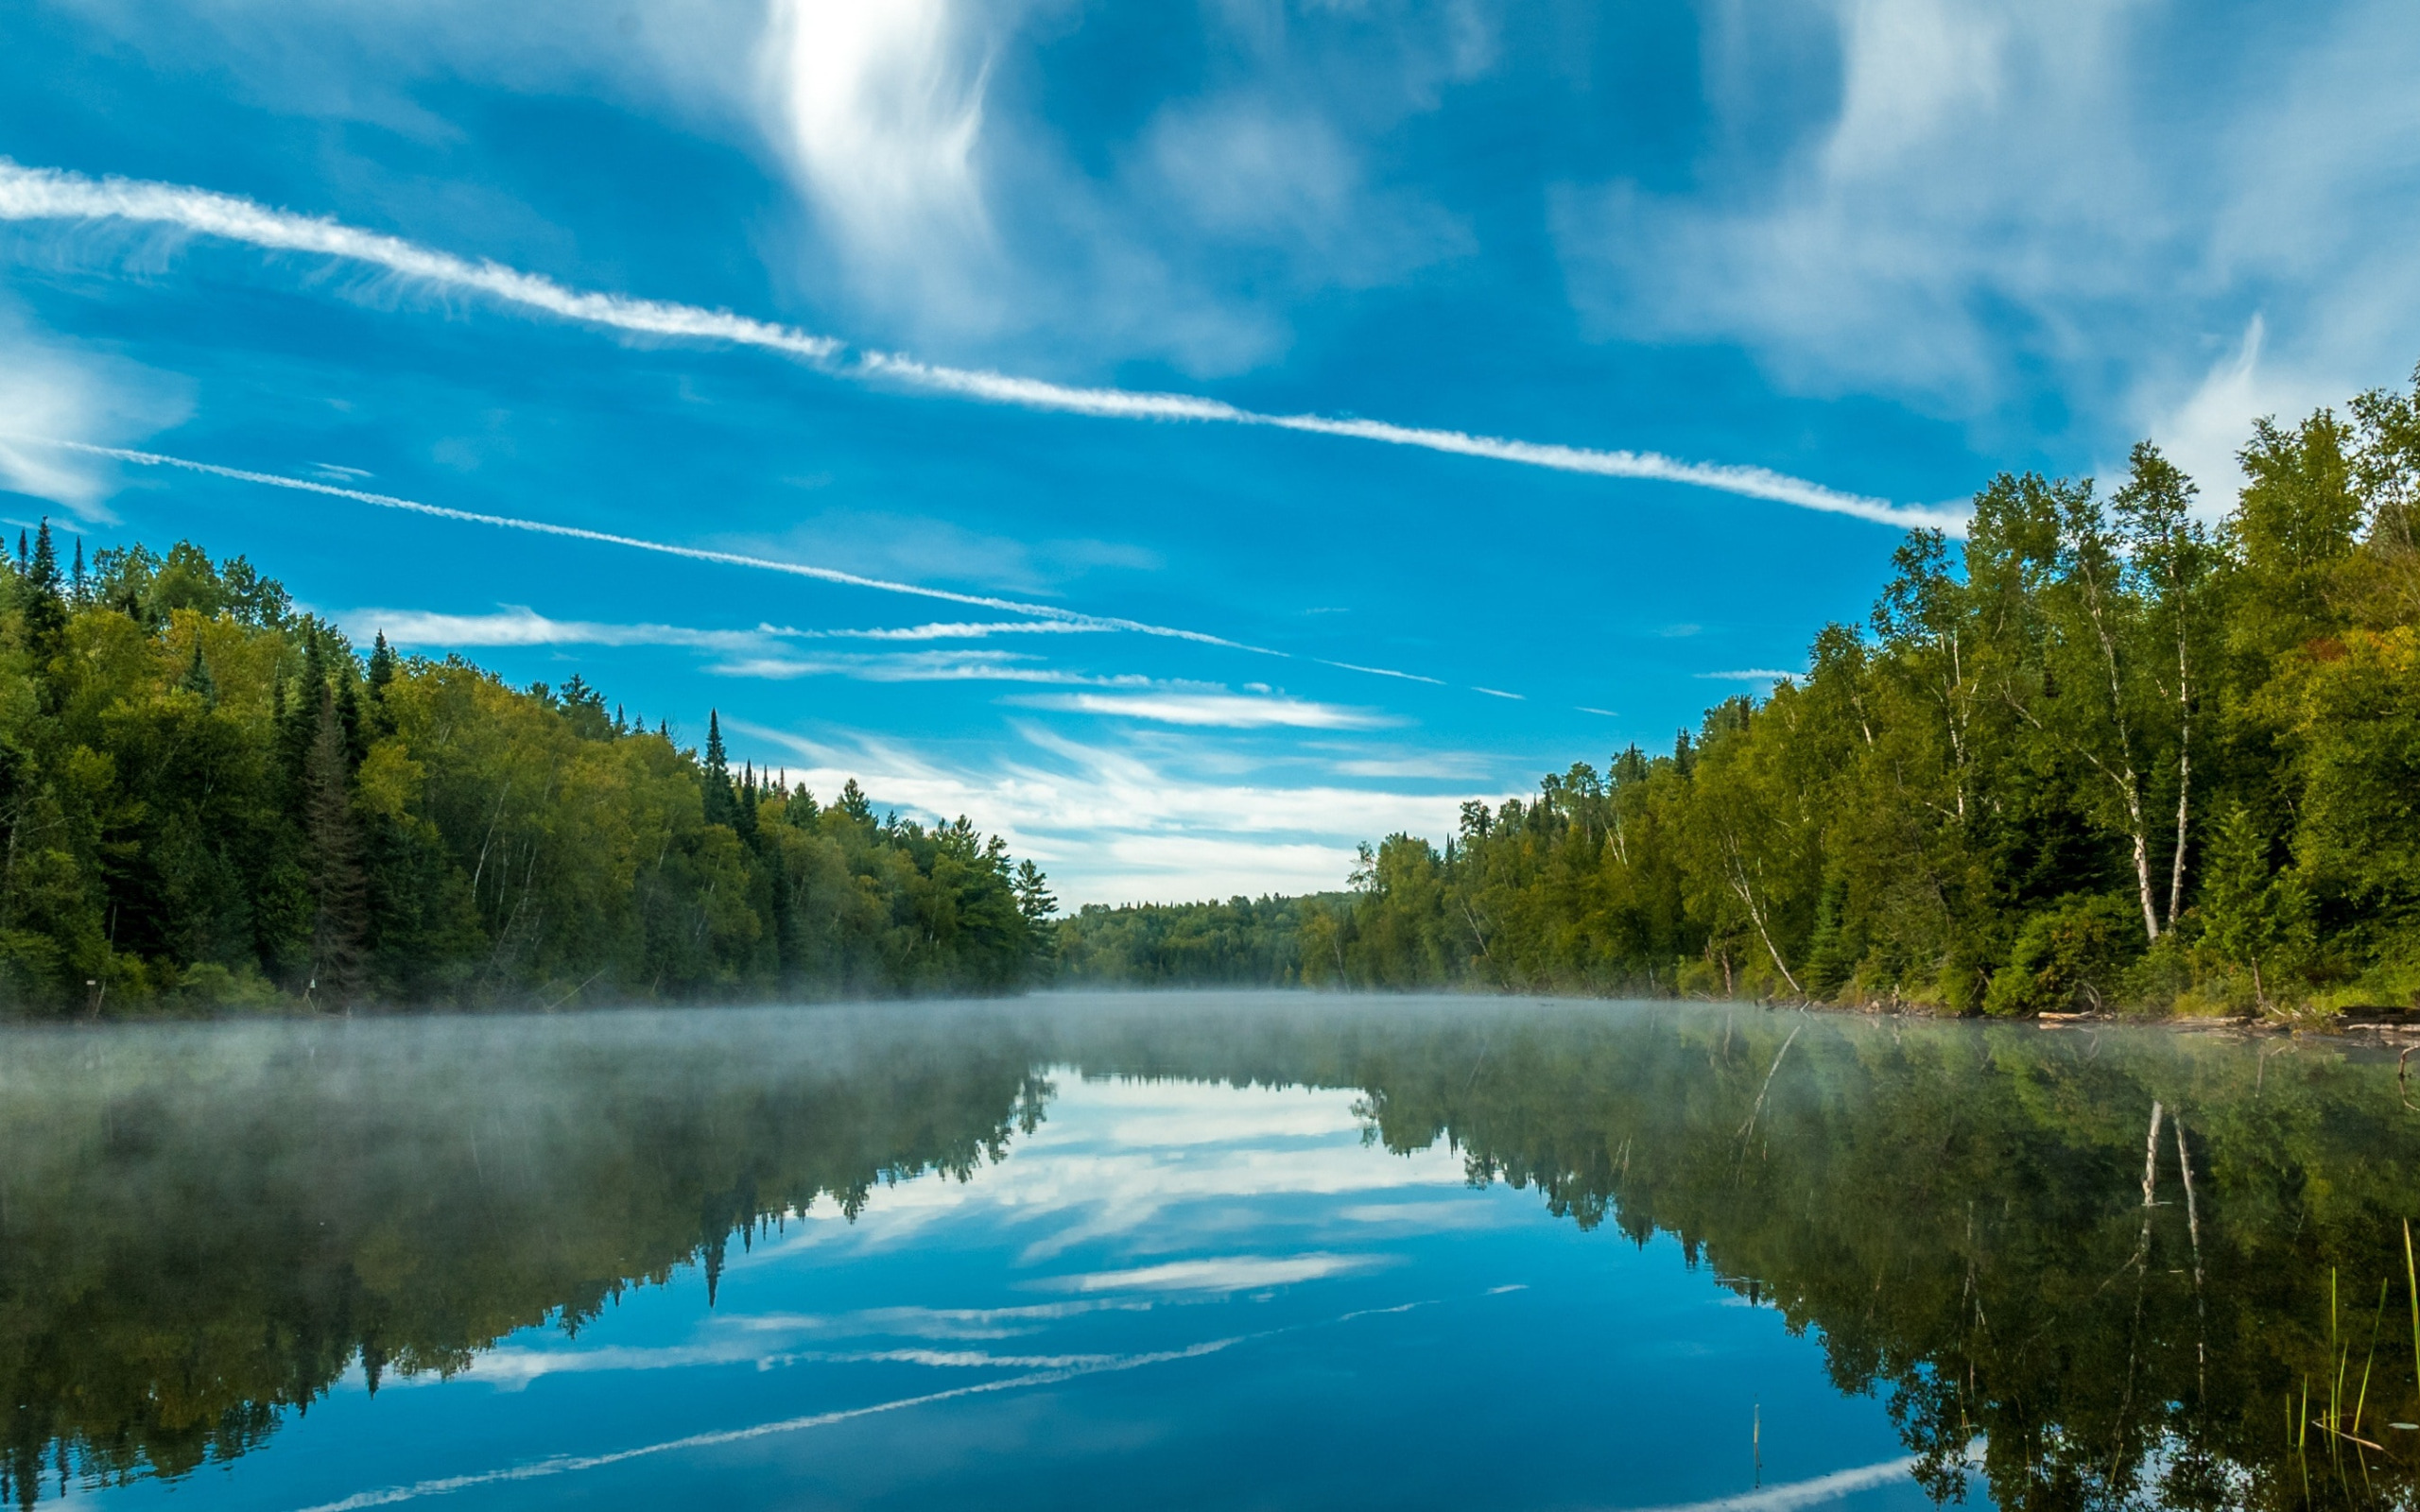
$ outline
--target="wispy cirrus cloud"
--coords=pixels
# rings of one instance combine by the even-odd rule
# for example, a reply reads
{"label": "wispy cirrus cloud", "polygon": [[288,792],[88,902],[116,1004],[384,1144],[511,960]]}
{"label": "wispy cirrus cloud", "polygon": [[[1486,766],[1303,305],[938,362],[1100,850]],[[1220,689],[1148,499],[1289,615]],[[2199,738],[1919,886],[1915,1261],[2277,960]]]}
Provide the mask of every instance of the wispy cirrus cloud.
{"label": "wispy cirrus cloud", "polygon": [[1463,799],[1499,803],[1508,793],[1477,782],[1440,793],[1268,779],[1243,766],[1207,732],[1170,728],[1145,741],[1078,739],[1036,721],[1016,727],[1024,745],[977,763],[947,757],[902,740],[856,732],[826,737],[726,718],[726,738],[825,797],[854,778],[879,802],[940,821],[968,814],[1009,838],[1014,850],[1046,865],[1064,903],[1186,900],[1276,891],[1325,891],[1343,886],[1360,841],[1396,832],[1439,836],[1452,833]]}
{"label": "wispy cirrus cloud", "polygon": [[1887,395],[1989,434],[2041,436],[2027,409],[2053,394],[2082,444],[2115,461],[2134,436],[2149,432],[2225,500],[2238,474],[2232,454],[2258,414],[2297,411],[2403,375],[2420,340],[2420,271],[2405,252],[2420,224],[2410,184],[2420,140],[2420,108],[2403,83],[2420,64],[2420,20],[2394,0],[2346,0],[2308,8],[2292,28],[2224,24],[2175,7],[2053,0],[2024,6],[1940,0],[1860,0],[1706,13],[1704,92],[1719,148],[1674,192],[1625,179],[1554,193],[1554,230],[1577,304],[1608,334],[1652,340],[1740,343],[1793,390]]}
{"label": "wispy cirrus cloud", "polygon": [[908,643],[983,640],[998,636],[1107,634],[1107,627],[1069,621],[939,622],[899,627],[809,628],[762,624],[751,628],[703,628],[650,623],[604,622],[554,619],[525,606],[504,605],[493,613],[466,614],[372,607],[339,612],[337,623],[358,639],[381,632],[402,645],[482,646],[590,645],[606,646],[664,645],[729,652],[761,650],[780,643],[824,640]]}
{"label": "wispy cirrus cloud", "polygon": [[339,625],[357,640],[380,632],[399,645],[505,647],[552,645],[637,646],[660,645],[727,651],[762,647],[768,638],[764,631],[703,629],[658,624],[625,624],[558,620],[544,616],[526,607],[506,606],[489,614],[461,614],[372,608],[346,611],[336,616]]}
{"label": "wispy cirrus cloud", "polygon": [[727,677],[785,679],[833,676],[869,682],[999,682],[1113,688],[1147,688],[1158,685],[1153,678],[1138,674],[1098,674],[1046,666],[1021,653],[979,650],[953,651],[936,650],[857,655],[757,656],[711,664],[706,670]]}
{"label": "wispy cirrus cloud", "polygon": [[1376,729],[1404,722],[1399,718],[1377,712],[1278,696],[1245,696],[1221,693],[1118,695],[1079,694],[1032,697],[1019,700],[1031,707],[1198,728],[1347,730]]}
{"label": "wispy cirrus cloud", "polygon": [[0,489],[51,501],[92,524],[109,524],[115,518],[101,502],[110,491],[108,480],[87,456],[27,438],[53,436],[98,439],[153,430],[182,419],[188,405],[179,382],[121,358],[79,350],[68,344],[38,336],[9,301],[0,298]]}
{"label": "wispy cirrus cloud", "polygon": [[0,220],[97,220],[168,227],[279,251],[302,252],[373,266],[406,279],[481,296],[537,313],[649,338],[706,340],[763,350],[807,361],[834,373],[974,401],[1111,419],[1204,421],[1279,429],[1443,453],[1559,472],[1674,483],[1905,527],[1925,525],[1962,531],[1964,510],[1906,505],[1844,491],[1759,467],[1683,460],[1652,453],[1534,442],[1358,418],[1259,412],[1197,395],[1069,385],[982,369],[929,363],[895,352],[852,348],[838,338],[725,311],[569,287],[551,279],[490,261],[475,261],[398,238],[192,186],[86,176],[0,160]]}
{"label": "wispy cirrus cloud", "polygon": [[345,499],[383,509],[631,549],[693,560],[781,574],[848,586],[1096,627],[1187,641],[1262,655],[1284,655],[1203,632],[1110,616],[1088,614],[1059,606],[959,592],[867,576],[822,565],[736,552],[691,546],[527,518],[459,509],[357,489],[121,447],[101,446],[59,437],[0,436],[6,440],[148,467],[175,469],[228,480]]}

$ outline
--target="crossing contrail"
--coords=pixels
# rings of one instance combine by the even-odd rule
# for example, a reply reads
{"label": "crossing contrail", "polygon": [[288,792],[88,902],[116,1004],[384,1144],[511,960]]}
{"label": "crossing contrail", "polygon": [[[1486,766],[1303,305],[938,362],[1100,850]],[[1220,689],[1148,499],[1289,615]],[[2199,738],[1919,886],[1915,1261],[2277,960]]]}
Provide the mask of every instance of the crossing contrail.
{"label": "crossing contrail", "polygon": [[1288,654],[1199,631],[1074,610],[1051,605],[963,593],[865,576],[823,566],[674,543],[544,521],[466,510],[301,478],[229,467],[161,454],[45,438],[11,437],[12,440],[32,442],[143,466],[171,468],[232,480],[340,498],[374,507],[437,518],[618,546],[706,562],[780,573],[821,581],[993,610],[1086,628],[1121,631],[1186,641],[1280,658]]}
{"label": "crossing contrail", "polygon": [[648,336],[710,340],[776,352],[840,375],[985,403],[1105,418],[1239,424],[1400,446],[1566,472],[1673,483],[1904,527],[1930,527],[1962,535],[1963,510],[1908,505],[1841,490],[1764,468],[1685,460],[1652,453],[1541,443],[1357,418],[1259,412],[1197,395],[1063,385],[1028,377],[926,363],[907,355],[854,347],[838,338],[721,310],[572,288],[549,278],[486,260],[474,260],[392,236],[197,187],[29,167],[0,157],[0,220],[105,220],[168,227],[272,250],[305,253],[364,264],[424,284],[477,294],[559,318]]}

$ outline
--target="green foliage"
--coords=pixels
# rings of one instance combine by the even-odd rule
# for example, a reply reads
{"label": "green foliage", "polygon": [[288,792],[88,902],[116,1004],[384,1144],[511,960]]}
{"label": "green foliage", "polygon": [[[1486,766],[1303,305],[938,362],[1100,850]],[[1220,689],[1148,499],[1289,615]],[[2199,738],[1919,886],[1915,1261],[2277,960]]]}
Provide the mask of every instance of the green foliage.
{"label": "green foliage", "polygon": [[1330,900],[1270,897],[1254,900],[1238,896],[1228,901],[1180,904],[1087,905],[1057,925],[1058,978],[1063,985],[1085,988],[1122,987],[1295,986],[1303,982],[1304,916]]}
{"label": "green foliage", "polygon": [[460,660],[401,659],[380,636],[365,662],[331,625],[294,611],[286,593],[238,558],[217,562],[187,541],[160,556],[139,545],[95,553],[89,570],[64,577],[46,526],[18,562],[0,569],[0,1013],[44,1016],[204,1012],[262,1007],[454,1006],[1012,990],[1047,972],[1048,894],[964,820],[935,829],[874,816],[854,782],[836,808],[730,766],[714,715],[703,757],[625,719],[580,679],[519,691]]}
{"label": "green foliage", "polygon": [[2222,817],[2213,836],[2205,867],[2202,939],[2208,953],[2227,967],[2249,972],[2257,1003],[2269,1006],[2268,982],[2290,978],[2309,961],[2314,940],[2310,896],[2297,868],[2273,872],[2270,859],[2271,842],[2248,809],[2238,804]]}
{"label": "green foliage", "polygon": [[2105,1006],[2132,956],[2140,953],[2140,932],[2129,899],[2102,893],[2075,899],[2030,917],[2016,935],[2009,963],[1994,974],[1983,1009],[1994,1015],[2019,1016],[2048,1011],[2098,1010]]}
{"label": "green foliage", "polygon": [[1807,676],[1712,710],[1663,757],[1625,749],[1601,775],[1584,764],[1544,781],[1535,799],[1467,807],[1445,848],[1396,835],[1366,854],[1350,896],[1301,914],[1300,977],[1310,984],[1757,997],[2013,1013],[2103,1006],[2420,1005],[2420,398],[2381,391],[2288,427],[2264,420],[2241,455],[2247,485],[2214,530],[2194,514],[2195,484],[2146,442],[2105,500],[2092,480],[2003,474],[1978,493],[1966,541],[1918,530],[1901,547],[1865,630],[1828,626],[1814,638]]}

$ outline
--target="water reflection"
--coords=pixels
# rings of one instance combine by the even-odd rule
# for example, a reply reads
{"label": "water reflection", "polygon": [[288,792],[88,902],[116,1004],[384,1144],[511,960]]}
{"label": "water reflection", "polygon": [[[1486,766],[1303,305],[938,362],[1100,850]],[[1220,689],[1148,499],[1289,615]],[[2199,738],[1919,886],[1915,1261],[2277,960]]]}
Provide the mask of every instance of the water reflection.
{"label": "water reflection", "polygon": [[60,1494],[289,1506],[529,1500],[1079,1503],[1192,1504],[1685,1505],[1766,1488],[1744,1507],[1983,1499],[2005,1506],[2411,1504],[2420,1342],[2401,1222],[2420,1210],[2414,1130],[2391,1055],[2321,1043],[1879,1021],[1748,1010],[1230,997],[882,1009],[11,1033],[0,1053],[0,1369],[14,1405],[0,1478],[21,1503]]}

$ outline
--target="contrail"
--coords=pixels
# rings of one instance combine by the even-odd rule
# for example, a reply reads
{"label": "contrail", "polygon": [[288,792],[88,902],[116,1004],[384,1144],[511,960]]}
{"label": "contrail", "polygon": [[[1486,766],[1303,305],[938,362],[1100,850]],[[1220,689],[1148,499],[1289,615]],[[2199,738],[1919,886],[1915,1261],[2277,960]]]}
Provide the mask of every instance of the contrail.
{"label": "contrail", "polygon": [[648,335],[715,340],[779,352],[847,377],[880,380],[976,401],[1106,418],[1205,421],[1257,426],[1403,446],[1567,472],[1669,482],[1905,527],[1932,527],[1962,535],[1966,516],[1958,509],[1910,506],[1843,491],[1758,467],[1685,461],[1652,453],[1544,444],[1355,418],[1262,413],[1195,395],[1069,386],[1001,373],[925,363],[905,355],[855,348],[838,338],[718,310],[569,288],[548,278],[485,260],[474,261],[399,238],[195,187],[113,178],[98,179],[0,160],[0,220],[97,219],[168,226],[269,249],[303,252],[367,264],[410,279],[480,294],[560,318]]}
{"label": "contrail", "polygon": [[1863,1490],[1907,1479],[1917,1462],[1913,1455],[1841,1470],[1806,1480],[1696,1503],[1661,1507],[1634,1509],[1634,1512],[1791,1512],[1842,1499]]}
{"label": "contrail", "polygon": [[849,1409],[788,1418],[738,1429],[704,1433],[596,1455],[557,1457],[497,1470],[445,1477],[363,1493],[309,1508],[304,1512],[350,1512],[500,1483],[524,1481],[606,1467],[634,1459],[692,1449],[706,1448],[833,1425],[840,1422],[968,1397],[1057,1383],[1086,1375],[1127,1370],[1219,1352],[1243,1341],[1241,1337],[1218,1340],[1180,1349],[1110,1359],[1102,1363],[1049,1369]]}
{"label": "contrail", "polygon": [[828,567],[671,543],[554,523],[458,509],[300,478],[228,467],[165,455],[44,438],[9,438],[145,466],[173,468],[227,479],[313,493],[442,519],[619,546],[707,562],[781,573],[828,582],[982,608],[1087,628],[1122,631],[1176,639],[1262,655],[1285,657],[1285,653],[1198,631],[1077,611],[1055,606],[956,592],[859,575]]}

